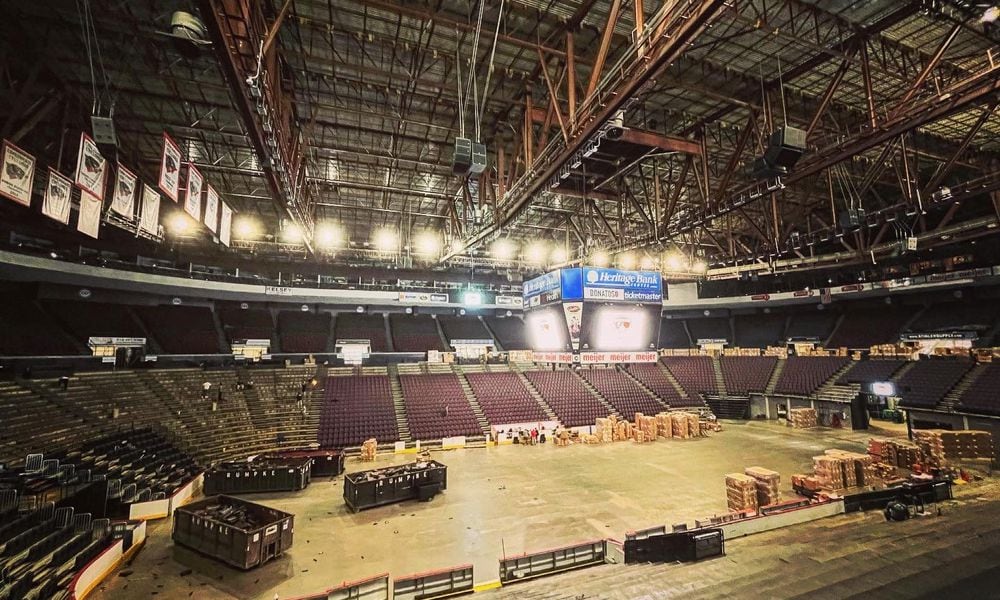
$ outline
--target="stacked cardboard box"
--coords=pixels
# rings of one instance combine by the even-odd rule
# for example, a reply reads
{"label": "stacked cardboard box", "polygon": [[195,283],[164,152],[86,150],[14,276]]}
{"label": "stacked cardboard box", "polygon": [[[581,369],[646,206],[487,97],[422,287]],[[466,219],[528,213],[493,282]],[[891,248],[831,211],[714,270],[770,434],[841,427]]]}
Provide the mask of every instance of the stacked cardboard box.
{"label": "stacked cardboard box", "polygon": [[815,409],[809,408],[796,408],[788,410],[788,424],[794,428],[811,428],[817,426],[817,415]]}
{"label": "stacked cardboard box", "polygon": [[819,480],[815,475],[793,474],[791,477],[791,482],[794,489],[807,491],[816,492],[821,490],[821,485]]}
{"label": "stacked cardboard box", "polygon": [[566,430],[562,430],[558,432],[556,437],[555,442],[557,446],[568,446],[570,443],[570,432]]}
{"label": "stacked cardboard box", "polygon": [[874,438],[869,440],[868,451],[875,461],[896,467],[901,467],[912,469],[914,464],[919,464],[923,462],[923,453],[920,447],[906,440]]}
{"label": "stacked cardboard box", "polygon": [[686,413],[688,422],[688,433],[690,437],[701,437],[701,429],[699,415],[696,413]]}
{"label": "stacked cardboard box", "polygon": [[992,459],[994,454],[992,436],[988,431],[969,430],[955,431],[935,429],[933,430],[916,430],[912,432],[914,440],[923,452],[927,463],[933,466],[942,467],[946,466],[951,462],[955,462],[964,459]]}
{"label": "stacked cardboard box", "polygon": [[582,434],[580,437],[582,442],[586,444],[600,444],[600,439],[596,435],[590,434]]}
{"label": "stacked cardboard box", "polygon": [[613,441],[614,435],[614,423],[612,419],[606,418],[597,418],[595,422],[595,434],[602,443],[609,443]]}
{"label": "stacked cardboard box", "polygon": [[672,437],[672,425],[669,413],[658,413],[655,417],[657,425],[657,433],[659,437],[670,438]]}
{"label": "stacked cardboard box", "polygon": [[780,501],[780,494],[779,490],[780,476],[778,472],[761,467],[754,466],[745,468],[744,474],[753,478],[756,484],[758,506],[766,506],[774,504]]}
{"label": "stacked cardboard box", "polygon": [[656,418],[652,416],[639,415],[637,426],[637,430],[643,433],[645,441],[655,441],[658,436],[658,427]]}
{"label": "stacked cardboard box", "polygon": [[735,512],[749,510],[756,512],[758,508],[756,479],[740,473],[732,473],[726,475],[726,482],[728,507],[731,512]]}
{"label": "stacked cardboard box", "polygon": [[617,421],[615,424],[614,441],[627,441],[633,438],[633,427],[632,423],[625,421]]}
{"label": "stacked cardboard box", "polygon": [[637,443],[644,443],[647,441],[652,441],[647,438],[645,432],[641,429],[636,429],[633,434],[633,440]]}
{"label": "stacked cardboard box", "polygon": [[677,438],[685,439],[690,438],[688,420],[686,414],[682,413],[675,413],[670,414],[672,429],[672,437]]}
{"label": "stacked cardboard box", "polygon": [[819,482],[821,488],[829,490],[840,490],[846,487],[844,479],[844,471],[841,458],[824,454],[824,455],[813,457],[815,476]]}
{"label": "stacked cardboard box", "polygon": [[373,438],[367,440],[362,444],[360,457],[362,461],[370,462],[375,460],[377,449],[377,440]]}

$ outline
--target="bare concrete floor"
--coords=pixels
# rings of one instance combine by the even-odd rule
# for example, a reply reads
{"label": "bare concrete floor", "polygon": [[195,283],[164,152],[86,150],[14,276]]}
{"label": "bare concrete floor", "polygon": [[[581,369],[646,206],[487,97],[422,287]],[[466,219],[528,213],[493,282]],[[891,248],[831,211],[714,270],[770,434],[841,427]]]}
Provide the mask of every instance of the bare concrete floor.
{"label": "bare concrete floor", "polygon": [[[662,441],[643,445],[628,443],[560,448],[549,445],[533,447],[510,446],[441,452],[434,457],[449,466],[449,489],[429,503],[407,502],[352,514],[343,503],[341,481],[317,480],[303,493],[247,496],[251,499],[296,514],[294,546],[285,556],[253,571],[243,573],[172,544],[168,522],[153,524],[146,546],[123,571],[124,576],[113,576],[93,594],[95,598],[260,598],[287,597],[317,592],[333,585],[387,571],[396,576],[472,562],[478,583],[497,579],[498,557],[606,537],[621,538],[626,530],[685,521],[727,511],[723,475],[755,464],[782,472],[784,490],[789,494],[789,475],[811,469],[811,457],[831,447],[861,450],[872,433],[835,430],[794,431],[772,423],[726,423],[725,431],[703,439]],[[383,456],[374,466],[406,462],[413,456]],[[350,461],[349,471],[372,469],[372,464]]]}

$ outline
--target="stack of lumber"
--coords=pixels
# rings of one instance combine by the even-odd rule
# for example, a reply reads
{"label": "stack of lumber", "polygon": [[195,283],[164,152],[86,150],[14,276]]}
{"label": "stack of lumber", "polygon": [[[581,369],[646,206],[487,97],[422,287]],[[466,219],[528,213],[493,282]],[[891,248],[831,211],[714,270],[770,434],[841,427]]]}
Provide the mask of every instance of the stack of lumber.
{"label": "stack of lumber", "polygon": [[758,508],[756,479],[741,473],[732,473],[726,475],[726,482],[728,507],[731,512],[737,512],[747,510],[756,512]]}
{"label": "stack of lumber", "polygon": [[360,458],[363,461],[370,462],[375,460],[377,449],[377,441],[375,438],[371,438],[362,443]]}
{"label": "stack of lumber", "polygon": [[809,408],[796,408],[788,410],[788,424],[794,428],[811,428],[817,426],[817,415],[815,409]]}
{"label": "stack of lumber", "polygon": [[994,454],[992,436],[990,432],[975,430],[952,431],[948,430],[932,429],[930,430],[913,430],[913,439],[923,452],[926,462],[932,466],[939,467],[944,467],[953,462],[964,459],[992,459]]}
{"label": "stack of lumber", "polygon": [[686,413],[675,412],[670,414],[672,429],[672,437],[677,438],[686,439],[690,437],[688,420]]}
{"label": "stack of lumber", "polygon": [[754,479],[756,483],[757,497],[758,506],[766,506],[778,503],[780,499],[779,485],[780,481],[780,475],[778,472],[761,467],[754,466],[745,468],[744,474]]}
{"label": "stack of lumber", "polygon": [[657,427],[657,433],[659,437],[671,438],[673,429],[669,413],[659,413],[655,416]]}
{"label": "stack of lumber", "polygon": [[923,464],[923,452],[919,446],[906,440],[881,438],[870,438],[868,445],[868,453],[874,461],[895,467],[903,467],[911,470],[914,464]]}

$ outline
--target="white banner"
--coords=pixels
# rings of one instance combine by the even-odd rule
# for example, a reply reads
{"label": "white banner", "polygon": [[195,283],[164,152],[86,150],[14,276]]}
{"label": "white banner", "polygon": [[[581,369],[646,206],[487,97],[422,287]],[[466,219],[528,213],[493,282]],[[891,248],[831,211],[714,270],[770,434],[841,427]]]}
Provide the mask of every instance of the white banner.
{"label": "white banner", "polygon": [[179,197],[179,178],[182,155],[179,147],[164,131],[163,138],[163,148],[161,159],[160,172],[158,186],[171,200],[178,203]]}
{"label": "white banner", "polygon": [[647,352],[580,352],[580,362],[584,364],[605,363],[655,363],[658,359],[657,353],[654,351]]}
{"label": "white banner", "polygon": [[25,206],[30,206],[30,201],[35,170],[35,158],[8,141],[4,140],[3,147],[2,170],[0,174],[0,195],[4,196]]}
{"label": "white banner", "polygon": [[274,286],[267,285],[265,288],[265,295],[273,295],[282,296],[291,295],[294,293],[294,289],[290,287],[282,286]]}
{"label": "white banner", "polygon": [[136,175],[120,164],[118,162],[117,169],[116,182],[114,188],[110,209],[123,216],[130,218],[134,217],[135,210],[134,201],[135,193],[138,181]]}
{"label": "white banner", "polygon": [[113,345],[119,347],[143,347],[146,343],[146,338],[138,337],[96,337],[92,336],[88,338],[88,347],[103,346]]}
{"label": "white banner", "polygon": [[140,215],[140,228],[154,235],[158,233],[159,219],[160,195],[155,189],[148,185],[143,184],[143,190],[142,203]]}
{"label": "white banner", "polygon": [[416,292],[399,292],[399,301],[407,303],[447,303],[449,299],[448,295],[444,293]]}
{"label": "white banner", "polygon": [[184,210],[198,222],[201,218],[201,199],[204,180],[199,170],[193,164],[188,163],[188,175],[184,206]]}
{"label": "white banner", "polygon": [[218,194],[212,185],[208,183],[206,194],[206,201],[204,217],[204,222],[209,229],[215,234],[218,229],[218,216],[219,198]]}
{"label": "white banner", "polygon": [[574,355],[569,352],[532,352],[532,360],[535,362],[570,364],[574,362]]}
{"label": "white banner", "polygon": [[107,170],[107,160],[101,155],[96,142],[85,133],[81,133],[80,143],[75,178],[76,185],[99,201],[103,201]]}
{"label": "white banner", "polygon": [[228,247],[230,243],[232,216],[232,211],[226,203],[222,203],[221,206],[220,231],[219,236],[221,243]]}
{"label": "white banner", "polygon": [[73,181],[49,167],[49,176],[43,200],[42,213],[47,216],[64,224],[69,223]]}
{"label": "white banner", "polygon": [[81,195],[77,229],[82,233],[96,239],[99,237],[99,230],[101,215],[102,204],[101,200],[89,194],[86,190],[82,190]]}
{"label": "white banner", "polygon": [[495,303],[496,305],[521,307],[523,304],[523,298],[519,296],[496,296]]}

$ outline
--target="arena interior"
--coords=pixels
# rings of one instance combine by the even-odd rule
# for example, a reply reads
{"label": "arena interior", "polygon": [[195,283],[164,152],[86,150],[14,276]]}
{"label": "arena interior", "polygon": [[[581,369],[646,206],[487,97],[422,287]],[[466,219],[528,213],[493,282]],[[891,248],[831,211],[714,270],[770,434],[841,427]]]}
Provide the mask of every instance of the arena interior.
{"label": "arena interior", "polygon": [[951,0],[78,0],[5,3],[0,35],[0,600],[88,598],[374,600],[475,596],[520,599],[776,598],[1000,598],[1000,482],[993,473],[1000,447],[1000,8],[993,1]]}

